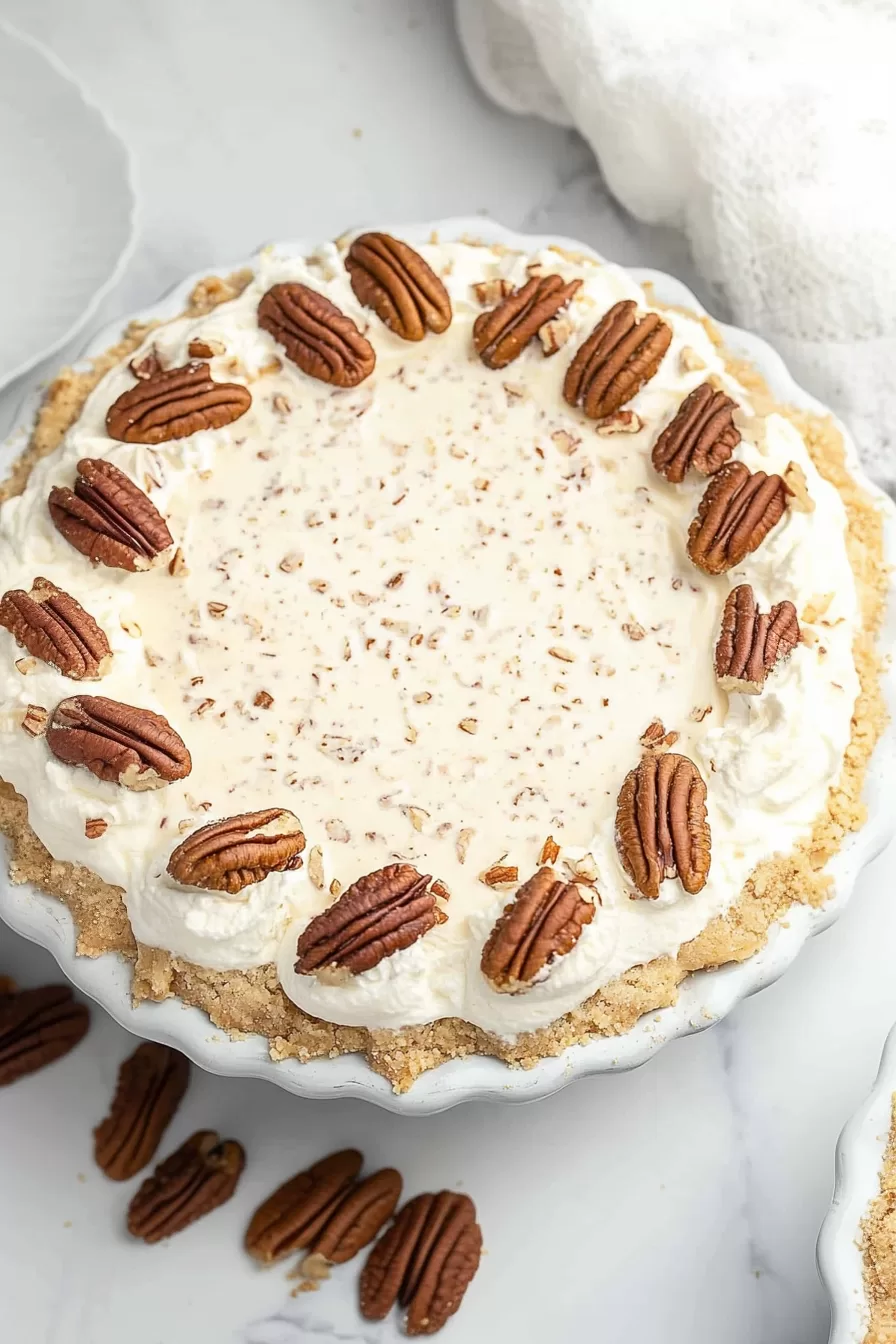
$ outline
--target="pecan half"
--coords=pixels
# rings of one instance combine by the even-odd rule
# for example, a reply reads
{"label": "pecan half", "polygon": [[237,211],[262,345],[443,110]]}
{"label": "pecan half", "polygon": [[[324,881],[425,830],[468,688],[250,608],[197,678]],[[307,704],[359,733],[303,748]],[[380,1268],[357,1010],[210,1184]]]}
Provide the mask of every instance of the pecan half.
{"label": "pecan half", "polygon": [[148,1164],[154,1155],[164,1132],[177,1110],[189,1082],[190,1064],[185,1056],[163,1044],[144,1042],[120,1066],[116,1089],[108,1115],[94,1130],[94,1154],[97,1165],[113,1180],[127,1180]]}
{"label": "pecan half", "polygon": [[384,233],[365,233],[352,241],[345,263],[354,293],[361,304],[374,310],[387,327],[406,341],[421,341],[428,330],[442,334],[452,321],[452,308],[445,286],[423,258],[406,243]]}
{"label": "pecan half", "polygon": [[202,1130],[197,1132],[157,1167],[152,1175],[144,1181],[130,1202],[127,1218],[128,1231],[134,1236],[152,1244],[173,1235],[222,1205],[233,1195],[245,1163],[243,1146],[233,1140],[222,1141],[216,1131]]}
{"label": "pecan half", "polygon": [[219,383],[212,379],[208,362],[193,361],[186,365],[139,378],[135,386],[122,393],[109,408],[106,417],[106,429],[111,438],[128,443],[157,444],[187,437],[201,430],[217,429],[236,421],[249,410],[252,398],[246,386],[234,383]]}
{"label": "pecan half", "polygon": [[189,775],[192,767],[190,753],[180,737],[164,717],[149,710],[121,703],[105,697],[80,695],[62,700],[52,713],[45,740],[55,756],[67,764],[85,767],[98,778],[137,791],[158,788]]}
{"label": "pecan half", "polygon": [[406,1332],[409,1336],[435,1334],[458,1309],[480,1263],[482,1236],[473,1202],[468,1196],[442,1190],[436,1194],[421,1194],[407,1203],[367,1258],[360,1280],[360,1311],[367,1320],[383,1320],[396,1302],[407,1309]]}
{"label": "pecan half", "polygon": [[672,329],[654,312],[645,313],[639,319],[635,301],[623,300],[614,305],[605,315],[576,353],[567,370],[563,390],[564,399],[573,407],[580,406],[588,418],[601,419],[614,413],[632,398],[644,384],[654,376],[671,341]]}
{"label": "pecan half", "polygon": [[191,833],[171,854],[167,867],[168,874],[184,885],[236,895],[246,887],[263,880],[272,872],[291,871],[301,867],[305,840],[300,823],[291,810],[271,808],[212,822]]}
{"label": "pecan half", "polygon": [[681,483],[690,468],[704,475],[712,475],[728,460],[742,438],[733,420],[733,412],[738,408],[732,399],[709,383],[703,383],[692,391],[684,400],[675,416],[659,436],[652,451],[652,463],[657,472],[671,483]]}
{"label": "pecan half", "polygon": [[386,957],[411,945],[446,917],[437,905],[434,893],[426,889],[432,878],[420,875],[410,864],[397,863],[372,872],[351,885],[333,905],[312,920],[298,939],[295,969],[300,975],[341,968],[353,975],[370,969]]}
{"label": "pecan half", "polygon": [[500,992],[516,992],[530,988],[555,959],[568,953],[577,943],[583,927],[593,920],[594,903],[584,898],[576,884],[563,882],[550,867],[544,866],[521,885],[513,900],[507,904],[484,945],[481,958],[482,974]]}
{"label": "pecan half", "polygon": [[729,462],[716,473],[708,484],[689,529],[687,552],[694,564],[706,573],[717,575],[736,566],[758,548],[785,513],[788,496],[784,482],[779,475],[768,475],[761,471],[753,473],[741,462]]}
{"label": "pecan half", "polygon": [[541,277],[534,277],[501,301],[496,307],[479,315],[473,325],[473,341],[476,352],[489,368],[498,369],[505,367],[519,356],[528,343],[536,337],[541,327],[567,306],[581,286],[580,279],[565,283],[560,275],[553,274]]}
{"label": "pecan half", "polygon": [[48,501],[49,512],[56,528],[73,547],[96,563],[134,572],[145,570],[174,543],[163,518],[147,495],[112,463],[102,459],[83,458],[78,464],[78,477],[73,491],[65,487],[52,487]]}
{"label": "pecan half", "polygon": [[290,359],[306,374],[321,381],[343,388],[354,387],[368,377],[375,367],[376,357],[372,346],[353,321],[323,295],[298,282],[275,284],[261,299],[258,309],[258,322],[285,350]]}
{"label": "pecan half", "polygon": [[623,867],[643,897],[656,899],[664,878],[679,878],[686,892],[694,894],[703,889],[710,867],[711,836],[706,814],[706,786],[697,768],[689,758],[675,753],[659,754],[651,752],[643,756],[639,765],[627,775],[619,794],[616,817],[616,844]]}
{"label": "pecan half", "polygon": [[98,680],[108,671],[112,660],[111,650],[105,634],[91,615],[72,597],[45,578],[36,577],[29,593],[22,590],[9,590],[0,600],[0,624],[12,634],[17,643],[35,657],[41,659],[74,680]]}
{"label": "pecan half", "polygon": [[74,1000],[70,986],[55,985],[4,994],[0,1000],[0,1086],[12,1083],[63,1056],[73,1049],[86,1033],[89,1023],[89,1013],[86,1006]]}
{"label": "pecan half", "polygon": [[778,661],[786,658],[800,641],[801,633],[796,609],[790,601],[783,601],[774,605],[769,613],[760,613],[751,585],[742,583],[729,593],[723,609],[720,634],[716,646],[714,663],[716,676],[722,690],[757,694],[762,691],[766,678]]}

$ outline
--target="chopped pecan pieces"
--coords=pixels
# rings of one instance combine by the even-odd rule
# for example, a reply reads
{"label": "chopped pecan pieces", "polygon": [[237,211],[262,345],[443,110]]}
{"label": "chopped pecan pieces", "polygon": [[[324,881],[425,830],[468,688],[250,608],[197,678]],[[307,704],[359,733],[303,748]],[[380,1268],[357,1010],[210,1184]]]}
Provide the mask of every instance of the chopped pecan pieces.
{"label": "chopped pecan pieces", "polygon": [[50,716],[48,711],[44,706],[29,704],[26,709],[22,723],[23,730],[33,737],[41,737],[46,734]]}
{"label": "chopped pecan pieces", "polygon": [[800,628],[796,609],[790,601],[783,601],[774,605],[769,613],[760,613],[751,585],[742,583],[729,593],[722,614],[721,629],[715,652],[715,672],[722,690],[757,694],[762,691],[767,676],[774,668],[777,662],[786,658],[800,641]]}
{"label": "chopped pecan pieces", "polygon": [[527,990],[548,971],[553,961],[571,951],[578,941],[583,927],[594,918],[594,903],[583,896],[576,884],[561,881],[550,867],[544,866],[520,886],[513,900],[507,904],[484,945],[481,957],[481,972],[497,991],[513,993]]}
{"label": "chopped pecan pieces", "polygon": [[409,1336],[428,1335],[439,1331],[460,1306],[467,1288],[479,1266],[483,1239],[472,1200],[467,1196],[444,1190],[436,1194],[421,1194],[407,1203],[367,1258],[360,1280],[360,1311],[366,1320],[383,1320],[396,1302],[407,1311],[405,1330]]}
{"label": "chopped pecan pieces", "polygon": [[52,487],[48,501],[49,512],[57,529],[73,547],[96,563],[130,571],[144,571],[174,543],[164,520],[148,496],[112,463],[103,459],[83,458],[78,464],[78,477],[73,491],[65,487]]}
{"label": "chopped pecan pieces", "polygon": [[144,1042],[121,1065],[116,1089],[109,1113],[94,1131],[94,1152],[97,1165],[114,1181],[128,1180],[149,1163],[156,1151],[164,1132],[174,1115],[184,1095],[189,1081],[190,1065],[185,1056],[163,1044]]}
{"label": "chopped pecan pieces", "polygon": [[712,475],[728,460],[742,438],[732,419],[737,407],[734,401],[709,383],[702,383],[686,397],[675,416],[659,436],[652,451],[652,462],[656,471],[671,483],[681,483],[690,468],[703,475]]}
{"label": "chopped pecan pieces", "polygon": [[89,1023],[89,1013],[86,1006],[74,1000],[69,986],[56,985],[5,993],[0,998],[0,1086],[12,1083],[63,1056],[73,1049],[86,1033]]}
{"label": "chopped pecan pieces", "polygon": [[428,330],[439,334],[447,329],[453,319],[450,299],[442,282],[422,257],[406,243],[385,233],[365,233],[352,241],[345,263],[354,293],[361,304],[375,311],[384,324],[406,341],[421,341]]}
{"label": "chopped pecan pieces", "polygon": [[627,775],[619,794],[616,817],[616,844],[623,867],[642,897],[656,899],[664,878],[679,878],[686,892],[694,894],[703,889],[709,871],[711,839],[706,813],[706,787],[697,768],[689,758],[675,753],[659,754],[651,752],[644,755],[639,765]]}
{"label": "chopped pecan pieces", "polygon": [[72,597],[45,578],[36,577],[29,593],[22,590],[9,590],[0,600],[0,624],[12,634],[18,644],[34,656],[48,663],[66,676],[76,680],[100,679],[108,670],[113,656],[105,634],[90,614]]}
{"label": "chopped pecan pieces", "polygon": [[689,530],[687,549],[693,563],[708,574],[717,575],[735,567],[758,548],[784,515],[788,497],[784,482],[779,475],[768,475],[761,471],[753,473],[741,462],[729,462],[716,473],[707,486]]}
{"label": "chopped pecan pieces", "polygon": [[47,744],[55,756],[67,764],[85,767],[98,778],[137,791],[158,788],[189,775],[192,767],[190,753],[180,737],[163,716],[149,710],[125,704],[105,697],[80,695],[61,700],[51,716],[46,735]]}
{"label": "chopped pecan pieces", "polygon": [[517,358],[529,342],[535,338],[541,328],[567,306],[581,286],[580,279],[565,283],[559,275],[554,274],[541,277],[534,277],[499,303],[496,307],[479,315],[474,322],[473,341],[475,349],[484,363],[491,369],[503,368]]}
{"label": "chopped pecan pieces", "polygon": [[562,395],[571,406],[581,406],[585,415],[592,419],[604,419],[624,406],[656,372],[671,341],[672,330],[656,313],[650,312],[638,317],[636,304],[631,300],[623,300],[614,305],[605,315],[576,353],[568,368]]}
{"label": "chopped pecan pieces", "polygon": [[173,1235],[222,1205],[233,1195],[245,1163],[243,1146],[233,1140],[222,1141],[216,1131],[202,1130],[197,1132],[157,1167],[152,1175],[143,1182],[129,1205],[127,1223],[130,1234],[151,1244]]}
{"label": "chopped pecan pieces", "polygon": [[373,372],[376,357],[373,347],[354,323],[323,295],[298,282],[276,284],[263,296],[258,309],[258,322],[285,350],[290,359],[307,375],[341,388],[355,387]]}
{"label": "chopped pecan pieces", "polygon": [[139,378],[135,386],[122,393],[109,408],[106,417],[106,429],[111,438],[127,443],[157,444],[187,437],[201,430],[218,429],[235,421],[248,411],[252,400],[250,392],[242,384],[217,382],[211,378],[208,362],[194,361],[187,365]]}
{"label": "chopped pecan pieces", "polygon": [[339,968],[356,975],[368,970],[393,953],[410,946],[446,917],[437,905],[434,893],[428,889],[431,877],[421,875],[410,864],[397,863],[372,872],[351,885],[333,905],[312,920],[298,939],[295,969],[298,974],[312,974]]}
{"label": "chopped pecan pieces", "polygon": [[247,886],[262,881],[272,872],[293,871],[301,866],[305,840],[299,821],[292,812],[281,808],[273,808],[251,813],[247,813],[210,823],[191,833],[171,854],[166,871],[176,880],[184,885],[236,895]]}

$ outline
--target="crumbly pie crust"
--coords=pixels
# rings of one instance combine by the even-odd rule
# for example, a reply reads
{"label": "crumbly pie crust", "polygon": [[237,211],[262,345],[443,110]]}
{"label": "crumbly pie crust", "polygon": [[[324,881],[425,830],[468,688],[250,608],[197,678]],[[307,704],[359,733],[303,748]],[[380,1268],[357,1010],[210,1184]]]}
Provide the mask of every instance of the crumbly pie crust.
{"label": "crumbly pie crust", "polygon": [[[643,1014],[674,1004],[681,981],[690,972],[748,958],[764,944],[769,928],[795,901],[818,906],[827,898],[830,880],[822,870],[847,833],[860,827],[866,814],[860,797],[867,763],[886,719],[879,681],[880,666],[874,643],[884,604],[886,589],[881,513],[848,472],[842,438],[830,419],[776,404],[756,370],[726,357],[728,368],[750,395],[757,414],[779,411],[796,426],[818,471],[839,490],[848,518],[847,550],[857,585],[863,624],[852,649],[860,684],[841,775],[808,839],[787,855],[764,862],[752,873],[735,903],[671,956],[634,967],[550,1025],[507,1041],[454,1017],[399,1030],[341,1026],[304,1014],[282,991],[274,964],[247,971],[207,969],[135,941],[120,891],[85,868],[52,858],[28,825],[26,802],[7,784],[0,782],[0,827],[10,839],[12,881],[33,883],[62,900],[71,910],[78,928],[78,953],[92,957],[113,950],[134,961],[134,1001],[159,1000],[174,995],[205,1010],[216,1025],[233,1034],[259,1032],[269,1039],[272,1058],[306,1060],[357,1051],[399,1091],[407,1090],[419,1074],[451,1058],[477,1053],[497,1056],[512,1065],[528,1067],[592,1036],[626,1033]],[[99,379],[143,342],[150,326],[133,322],[119,343],[96,359],[87,372],[64,370],[50,387],[29,445],[0,491],[0,501],[22,492],[35,462],[55,450]],[[195,287],[186,314],[195,317],[240,294],[252,277],[247,270],[225,278],[211,277]],[[721,349],[717,332],[704,320],[712,341]]]}
{"label": "crumbly pie crust", "polygon": [[870,1309],[870,1321],[864,1344],[893,1344],[896,1339],[896,1097],[894,1097],[889,1135],[880,1175],[880,1193],[871,1203],[861,1228],[861,1244],[864,1262],[864,1280],[867,1301]]}

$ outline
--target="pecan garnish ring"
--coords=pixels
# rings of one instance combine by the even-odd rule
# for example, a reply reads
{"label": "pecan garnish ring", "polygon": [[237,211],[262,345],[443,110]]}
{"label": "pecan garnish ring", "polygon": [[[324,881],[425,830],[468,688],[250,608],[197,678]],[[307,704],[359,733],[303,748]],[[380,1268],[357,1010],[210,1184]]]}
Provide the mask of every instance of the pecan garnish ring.
{"label": "pecan garnish ring", "polygon": [[118,1181],[128,1180],[149,1163],[157,1149],[163,1134],[178,1108],[189,1082],[190,1064],[185,1056],[163,1044],[144,1042],[120,1066],[116,1089],[108,1115],[94,1130],[94,1152],[96,1163],[110,1179]]}
{"label": "pecan garnish ring", "polygon": [[506,905],[484,945],[481,957],[481,971],[494,988],[502,992],[517,992],[531,988],[556,959],[569,953],[577,942],[584,926],[593,920],[594,903],[586,899],[574,883],[563,882],[550,867],[544,866],[521,885],[512,901]]}
{"label": "pecan garnish ring", "polygon": [[74,548],[96,563],[130,571],[144,571],[174,543],[167,525],[151,500],[127,475],[107,460],[86,458],[78,462],[78,476],[73,491],[65,487],[52,487],[48,501],[49,512],[56,528]]}
{"label": "pecan garnish ring", "polygon": [[121,394],[109,408],[106,417],[106,429],[111,438],[127,443],[158,444],[187,437],[201,430],[215,430],[234,422],[248,411],[252,400],[249,390],[241,384],[217,382],[211,378],[209,363],[193,360],[187,365],[139,377],[136,385]]}
{"label": "pecan garnish ring", "polygon": [[354,388],[374,371],[376,359],[373,347],[351,319],[322,294],[298,282],[275,284],[261,299],[258,309],[258,322],[285,350],[289,358],[307,375],[340,388]]}
{"label": "pecan garnish ring", "polygon": [[388,328],[406,341],[421,341],[428,330],[438,334],[446,331],[452,320],[451,303],[445,286],[425,260],[408,244],[385,233],[364,233],[352,242],[345,263],[353,290],[361,305],[373,309]]}
{"label": "pecan garnish ring", "polygon": [[291,811],[281,808],[270,808],[209,823],[188,835],[170,855],[167,870],[170,876],[184,885],[236,895],[246,887],[265,879],[269,873],[295,870],[302,865],[301,854],[305,847],[305,838],[298,820]]}
{"label": "pecan garnish ring", "polygon": [[0,600],[0,623],[29,654],[46,662],[73,680],[96,680],[105,675],[111,665],[112,655],[106,635],[91,615],[72,597],[45,578],[36,577],[30,591],[10,590]]}
{"label": "pecan garnish ring", "polygon": [[61,700],[51,715],[46,734],[47,745],[56,757],[67,764],[85,767],[98,778],[137,791],[158,788],[189,775],[192,767],[190,754],[179,735],[163,716],[149,710],[125,704],[105,697],[81,695]]}
{"label": "pecan garnish ring", "polygon": [[367,1258],[360,1280],[360,1311],[366,1320],[383,1320],[396,1302],[407,1311],[405,1330],[409,1337],[436,1333],[458,1309],[480,1263],[482,1236],[473,1202],[468,1196],[442,1190],[436,1194],[421,1194],[407,1203]]}
{"label": "pecan garnish ring", "polygon": [[567,370],[563,390],[564,399],[573,407],[580,407],[589,419],[602,419],[613,414],[634,397],[641,387],[655,375],[672,339],[672,328],[652,311],[638,317],[636,303],[631,300],[623,300],[614,305],[605,315],[576,353]]}
{"label": "pecan garnish ring", "polygon": [[473,325],[473,341],[475,349],[484,363],[491,369],[501,369],[517,358],[530,341],[536,337],[540,328],[568,305],[581,286],[581,280],[566,282],[558,275],[553,274],[541,277],[534,277],[501,301],[496,307],[479,315]]}
{"label": "pecan garnish ring", "polygon": [[159,1165],[151,1176],[144,1181],[132,1199],[128,1209],[127,1226],[130,1234],[151,1244],[173,1235],[222,1205],[233,1195],[245,1164],[245,1154],[241,1145],[233,1140],[222,1141],[215,1131],[206,1130],[197,1132]]}
{"label": "pecan garnish ring", "polygon": [[742,438],[732,419],[737,403],[707,382],[697,387],[685,398],[674,417],[659,436],[652,451],[652,462],[656,471],[671,483],[681,483],[691,468],[703,475],[712,475],[728,460]]}
{"label": "pecan garnish ring", "polygon": [[89,1013],[86,1006],[74,1000],[70,986],[52,985],[44,987],[17,991],[11,990],[0,997],[0,1086],[10,1084],[68,1054],[82,1039],[89,1027]]}
{"label": "pecan garnish ring", "polygon": [[685,891],[693,895],[703,889],[710,868],[711,838],[706,813],[706,786],[695,764],[684,755],[646,753],[636,768],[627,775],[619,794],[616,817],[616,843],[623,868],[643,898],[657,899],[663,879],[678,877]]}
{"label": "pecan garnish ring", "polygon": [[755,552],[783,516],[787,507],[788,493],[782,477],[760,471],[753,473],[741,462],[729,462],[712,477],[700,502],[696,516],[689,528],[687,551],[693,563],[708,574],[718,575],[740,564],[748,554]]}
{"label": "pecan garnish ring", "polygon": [[749,694],[761,693],[768,675],[779,662],[788,656],[800,641],[801,633],[796,609],[791,601],[782,601],[774,605],[768,613],[760,612],[752,587],[743,583],[730,592],[723,608],[720,635],[716,646],[714,662],[716,676],[721,689],[730,692],[737,691]]}
{"label": "pecan garnish ring", "polygon": [[446,917],[436,903],[436,895],[429,889],[430,876],[422,876],[410,864],[396,863],[372,872],[352,884],[333,905],[311,920],[297,941],[295,971],[301,975],[340,970],[356,975],[370,969],[387,956],[410,946]]}

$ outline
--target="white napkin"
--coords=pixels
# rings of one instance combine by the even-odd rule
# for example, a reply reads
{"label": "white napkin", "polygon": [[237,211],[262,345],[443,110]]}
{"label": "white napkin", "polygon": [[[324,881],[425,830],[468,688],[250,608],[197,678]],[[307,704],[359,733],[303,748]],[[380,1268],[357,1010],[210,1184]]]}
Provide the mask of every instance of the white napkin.
{"label": "white napkin", "polygon": [[698,270],[715,295],[723,316],[768,338],[800,382],[841,415],[854,433],[868,471],[884,484],[896,484],[896,0],[456,0],[460,35],[473,71],[487,92],[505,108],[577,128],[596,153],[609,188],[632,214],[646,222],[672,226],[686,233]]}

